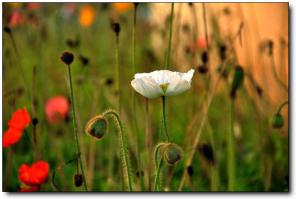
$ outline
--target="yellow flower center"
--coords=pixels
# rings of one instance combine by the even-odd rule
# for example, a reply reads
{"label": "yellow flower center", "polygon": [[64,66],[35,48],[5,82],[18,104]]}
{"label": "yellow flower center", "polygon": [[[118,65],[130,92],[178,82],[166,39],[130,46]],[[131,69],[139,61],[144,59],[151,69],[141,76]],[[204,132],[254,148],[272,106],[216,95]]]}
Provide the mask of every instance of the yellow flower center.
{"label": "yellow flower center", "polygon": [[166,84],[161,84],[159,85],[161,89],[162,89],[165,94],[166,92],[166,91],[169,85],[169,83],[164,83]]}

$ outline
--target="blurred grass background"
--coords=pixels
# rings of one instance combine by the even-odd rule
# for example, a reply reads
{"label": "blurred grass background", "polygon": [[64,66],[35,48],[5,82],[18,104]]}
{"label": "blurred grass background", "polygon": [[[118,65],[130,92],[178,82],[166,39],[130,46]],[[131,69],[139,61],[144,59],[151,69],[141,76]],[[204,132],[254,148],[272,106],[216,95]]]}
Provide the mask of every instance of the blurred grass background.
{"label": "blurred grass background", "polygon": [[[142,164],[146,165],[150,162],[145,145],[145,99],[137,93],[137,114],[132,116],[132,103],[130,97],[134,91],[129,83],[133,78],[131,62],[132,44],[131,40],[132,28],[133,5],[104,3],[40,3],[35,7],[27,3],[3,3],[3,27],[10,27],[13,37],[3,31],[2,61],[3,65],[3,118],[3,133],[7,128],[7,122],[17,108],[26,107],[32,115],[32,92],[33,68],[37,67],[34,86],[36,99],[34,103],[36,108],[36,114],[30,116],[39,118],[38,130],[42,159],[49,162],[51,171],[72,158],[75,153],[71,119],[57,125],[52,125],[47,122],[44,110],[45,103],[50,98],[57,95],[69,96],[67,69],[60,59],[61,52],[68,51],[74,53],[75,58],[72,66],[78,125],[82,149],[82,157],[87,175],[87,183],[91,191],[122,191],[122,177],[120,165],[118,140],[113,126],[109,130],[107,136],[99,142],[93,142],[84,132],[85,125],[89,119],[107,109],[116,107],[115,70],[115,35],[110,26],[110,22],[119,21],[121,28],[119,44],[120,52],[120,70],[123,101],[122,117],[127,133],[135,185],[139,191],[139,181],[136,163],[136,141],[132,118],[137,117],[140,134],[140,144]],[[237,167],[235,191],[289,191],[289,157],[288,112],[286,107],[282,112],[285,119],[285,126],[281,129],[272,129],[269,121],[280,103],[289,96],[278,87],[268,85],[276,85],[274,78],[267,67],[249,71],[263,90],[263,96],[259,96],[246,77],[244,87],[239,91],[235,104],[235,154]],[[202,133],[199,146],[206,144],[212,147],[216,163],[211,164],[204,153],[197,149],[192,164],[193,174],[185,183],[182,191],[227,191],[226,133],[228,129],[229,93],[230,76],[220,83],[209,112],[207,124]],[[136,49],[136,64],[137,72],[148,72],[164,68],[164,55],[167,45],[168,25],[165,21],[171,4],[140,3],[137,10]],[[168,129],[172,140],[183,148],[185,154],[191,149],[191,145],[203,115],[204,97],[208,92],[206,78],[196,70],[191,88],[188,92],[167,99]],[[189,20],[189,23],[175,16],[172,49],[173,53],[171,70],[184,71],[190,68],[196,68],[200,61],[201,50],[187,52],[193,42],[193,18],[189,15],[191,7],[186,3],[175,3],[175,14]],[[32,140],[32,124],[26,130],[20,142],[8,149],[3,149],[3,191],[18,191],[20,187],[17,170],[22,163],[32,163],[34,159]],[[218,75],[216,69],[219,64],[218,53],[218,43],[229,43],[238,29],[237,24],[231,26],[234,31],[227,31],[222,28],[228,25],[220,22],[221,16],[217,14],[228,8],[234,13],[239,9],[233,4],[216,4],[207,4],[208,24],[212,46],[209,51],[211,74],[213,81]],[[154,147],[163,136],[158,132],[161,127],[161,99],[149,100],[151,128]],[[166,191],[177,191],[185,164],[182,159],[175,167],[166,167],[163,183]],[[250,49],[246,47],[250,33],[244,32],[242,48],[236,40],[234,50],[237,54],[233,62],[246,67],[269,66],[268,56],[263,54],[261,58],[265,56],[266,61],[249,62],[240,56]],[[76,188],[73,183],[73,177],[75,173],[75,164],[68,164],[57,174],[56,181],[62,191],[82,191],[82,188]],[[198,37],[204,37],[203,23],[199,3],[195,3],[198,22]],[[286,46],[284,57],[285,66],[277,64],[278,72],[282,66],[286,71],[280,76],[286,83],[288,79],[288,49]],[[288,12],[287,4],[266,4],[265,7],[270,8],[276,13]],[[42,191],[57,191],[52,185],[50,176],[47,183],[42,186]],[[256,53],[261,40],[252,38],[252,51]],[[91,7],[87,14],[86,25],[80,20],[86,7]],[[275,57],[280,57],[279,44],[275,38],[268,38],[275,40]],[[288,33],[284,27],[281,35],[288,44]],[[245,17],[245,27],[252,27],[253,21]],[[12,14],[19,12],[19,19],[12,23]],[[86,57],[90,62],[84,66],[79,57]],[[216,31],[214,24],[215,20],[219,24],[220,32]],[[70,41],[80,43],[75,47],[69,46]],[[267,83],[263,84],[264,77],[258,77],[258,72],[267,78]],[[216,174],[216,185],[212,181],[212,173]],[[274,23],[285,23],[285,18],[281,18]],[[109,79],[115,81],[110,85],[105,82]],[[147,174],[144,166],[144,176],[147,181]],[[263,5],[253,4],[255,8]],[[259,30],[268,28],[259,26]],[[227,17],[235,18],[235,14]],[[9,158],[12,164],[7,164]]]}

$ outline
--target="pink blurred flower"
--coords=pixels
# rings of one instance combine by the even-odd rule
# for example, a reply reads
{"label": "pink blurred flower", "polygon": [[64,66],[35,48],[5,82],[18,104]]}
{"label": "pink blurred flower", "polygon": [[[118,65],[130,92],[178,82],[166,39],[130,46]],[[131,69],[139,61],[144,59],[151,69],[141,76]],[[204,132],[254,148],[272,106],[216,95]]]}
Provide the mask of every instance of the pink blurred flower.
{"label": "pink blurred flower", "polygon": [[10,27],[14,27],[19,25],[22,24],[23,24],[24,20],[24,14],[17,10],[15,11],[13,11],[10,15],[8,19],[8,24]]}
{"label": "pink blurred flower", "polygon": [[52,124],[56,124],[64,120],[65,120],[68,115],[69,109],[70,107],[69,102],[66,97],[62,96],[57,96],[50,98],[46,103],[45,107],[45,111],[48,122]]}

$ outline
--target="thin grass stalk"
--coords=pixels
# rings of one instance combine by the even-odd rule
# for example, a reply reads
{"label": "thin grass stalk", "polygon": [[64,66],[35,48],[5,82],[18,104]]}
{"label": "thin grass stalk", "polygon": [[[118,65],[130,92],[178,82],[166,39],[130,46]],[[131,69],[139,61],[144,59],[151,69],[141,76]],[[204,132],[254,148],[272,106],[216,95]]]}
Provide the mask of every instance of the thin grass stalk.
{"label": "thin grass stalk", "polygon": [[151,179],[152,171],[152,161],[149,161],[150,160],[153,158],[152,155],[152,148],[153,144],[152,137],[150,129],[149,112],[149,101],[147,97],[145,100],[145,126],[146,144],[148,154],[148,171],[147,176],[148,174],[148,191],[151,191],[152,185]]}
{"label": "thin grass stalk", "polygon": [[209,44],[208,33],[207,26],[206,11],[205,3],[202,3],[203,16],[204,28],[205,34],[204,32],[206,39],[207,47],[206,48],[208,51]]}
{"label": "thin grass stalk", "polygon": [[289,91],[288,88],[288,86],[282,81],[278,75],[278,74],[275,67],[276,67],[275,64],[275,62],[273,52],[270,56],[271,65],[272,69],[273,75],[278,84],[287,92]]}
{"label": "thin grass stalk", "polygon": [[173,24],[174,14],[174,3],[171,3],[171,11],[170,22],[169,31],[168,46],[167,52],[166,54],[165,69],[168,69],[170,64],[170,57],[171,51],[172,35]]}
{"label": "thin grass stalk", "polygon": [[227,166],[228,184],[228,191],[232,192],[233,190],[234,192],[235,178],[235,170],[234,143],[234,134],[233,123],[234,105],[234,99],[231,99],[230,103],[229,112],[229,129],[227,135]]}
{"label": "thin grass stalk", "polygon": [[[77,154],[80,154],[81,154],[79,141],[79,137],[77,127],[76,117],[75,106],[74,99],[73,88],[72,81],[71,68],[69,64],[68,66],[68,71],[70,87],[71,102],[72,108],[72,113],[73,117],[72,120],[74,132],[74,135],[76,143]],[[79,155],[78,159],[80,166],[83,178],[84,184],[83,182],[85,191],[89,190],[87,188],[85,174],[84,172],[82,160],[80,155]]]}

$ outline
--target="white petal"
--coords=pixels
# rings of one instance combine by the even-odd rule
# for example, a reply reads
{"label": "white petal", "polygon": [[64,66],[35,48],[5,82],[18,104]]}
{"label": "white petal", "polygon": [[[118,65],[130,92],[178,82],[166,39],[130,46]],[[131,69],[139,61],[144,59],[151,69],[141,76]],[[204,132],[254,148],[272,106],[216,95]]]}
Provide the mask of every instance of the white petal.
{"label": "white petal", "polygon": [[137,92],[146,97],[152,99],[163,95],[162,91],[159,86],[153,79],[147,77],[143,77],[141,78],[137,78],[133,80],[132,80],[131,84],[132,86]]}
{"label": "white petal", "polygon": [[177,95],[181,93],[186,91],[186,90],[190,89],[191,85],[190,82],[189,82],[185,80],[181,80],[179,81],[174,82],[170,84],[169,84],[168,88],[165,94],[167,96],[172,96]]}

